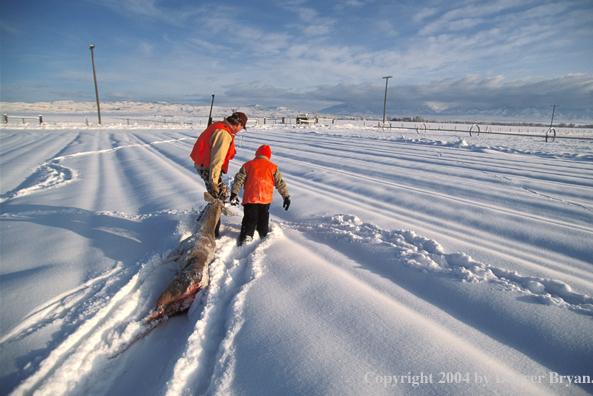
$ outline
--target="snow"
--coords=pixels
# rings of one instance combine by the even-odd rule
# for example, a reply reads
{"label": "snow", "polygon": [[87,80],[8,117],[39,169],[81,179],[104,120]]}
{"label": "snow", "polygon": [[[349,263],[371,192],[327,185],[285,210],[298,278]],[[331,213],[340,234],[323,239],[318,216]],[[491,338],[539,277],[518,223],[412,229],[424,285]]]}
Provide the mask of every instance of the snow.
{"label": "snow", "polygon": [[210,266],[210,283],[186,314],[171,318],[113,359],[113,353],[142,330],[141,322],[176,271],[177,264],[169,257],[195,229],[205,189],[188,156],[203,124],[133,124],[106,115],[103,126],[47,121],[44,125],[11,123],[1,126],[1,159],[0,394],[5,395],[280,395],[379,395],[384,394],[447,395],[503,394],[572,395],[593,394],[593,306],[593,147],[590,141],[511,136],[393,129],[383,130],[359,121],[303,126],[259,123],[239,135],[227,182],[262,144],[268,144],[291,193],[292,206],[284,212],[278,193],[271,207],[271,234],[244,247],[236,247],[242,215],[241,207],[231,207],[238,216],[224,217],[216,255]]}

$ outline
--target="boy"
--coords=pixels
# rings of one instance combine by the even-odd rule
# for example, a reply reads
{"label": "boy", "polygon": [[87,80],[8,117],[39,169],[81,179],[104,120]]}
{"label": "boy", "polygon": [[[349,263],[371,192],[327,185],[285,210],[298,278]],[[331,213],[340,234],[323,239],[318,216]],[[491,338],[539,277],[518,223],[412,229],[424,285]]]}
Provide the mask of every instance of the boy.
{"label": "boy", "polygon": [[271,155],[271,148],[266,145],[261,145],[256,152],[254,159],[245,163],[235,177],[231,192],[230,199],[232,205],[236,205],[238,201],[237,195],[244,185],[244,191],[242,203],[244,207],[244,214],[238,243],[239,247],[246,242],[252,241],[256,229],[261,239],[267,235],[269,228],[269,206],[273,199],[274,186],[284,199],[283,208],[287,211],[291,202],[287,187],[277,166],[270,161]]}

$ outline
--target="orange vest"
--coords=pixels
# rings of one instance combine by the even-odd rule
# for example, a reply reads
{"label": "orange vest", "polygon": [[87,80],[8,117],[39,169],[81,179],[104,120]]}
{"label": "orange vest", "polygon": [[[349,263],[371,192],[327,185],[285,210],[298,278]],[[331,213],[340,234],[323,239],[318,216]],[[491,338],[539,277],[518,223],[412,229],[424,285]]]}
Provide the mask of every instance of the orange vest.
{"label": "orange vest", "polygon": [[229,126],[223,122],[214,122],[204,130],[195,143],[190,156],[194,162],[194,163],[206,168],[210,168],[211,154],[211,137],[215,130],[223,129],[229,132],[232,138],[231,144],[226,154],[224,163],[221,168],[224,174],[226,174],[228,170],[229,161],[234,158],[236,151],[234,143],[235,135],[234,131]]}
{"label": "orange vest", "polygon": [[247,176],[244,186],[244,191],[242,204],[267,204],[272,202],[275,183],[274,175],[278,166],[264,158],[256,158],[243,164],[243,168],[245,169]]}

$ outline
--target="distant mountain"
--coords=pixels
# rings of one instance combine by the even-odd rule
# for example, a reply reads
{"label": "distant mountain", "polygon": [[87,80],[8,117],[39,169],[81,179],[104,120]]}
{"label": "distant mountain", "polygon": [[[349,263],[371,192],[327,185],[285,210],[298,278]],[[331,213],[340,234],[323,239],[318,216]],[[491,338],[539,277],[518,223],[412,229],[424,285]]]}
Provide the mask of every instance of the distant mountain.
{"label": "distant mountain", "polygon": [[[501,108],[485,110],[473,108],[449,108],[435,116],[458,117],[470,118],[476,120],[505,121],[516,121],[546,123],[551,122],[552,113],[553,109],[551,107],[543,108],[537,108],[533,107],[527,108],[511,108],[503,107]],[[557,107],[554,113],[554,125],[560,122],[591,123],[593,120],[593,110],[579,110]]]}
{"label": "distant mountain", "polygon": [[355,117],[370,118],[382,118],[382,113],[378,115],[375,111],[369,110],[364,110],[347,105],[337,105],[333,106],[319,110],[315,114],[333,116]]}
{"label": "distant mountain", "polygon": [[[502,121],[547,123],[551,121],[552,107],[542,108],[513,108],[505,107],[493,109],[483,109],[464,107],[454,107],[438,112],[427,106],[416,108],[405,108],[394,110],[387,108],[386,119],[422,116],[424,118],[445,121],[453,120],[466,121]],[[318,114],[332,114],[336,116],[343,116],[382,119],[383,115],[382,108],[374,110],[357,108],[345,104],[330,107],[319,110]],[[593,109],[579,110],[559,107],[555,109],[554,124],[561,122],[570,123],[593,123]]]}
{"label": "distant mountain", "polygon": [[[465,107],[454,107],[438,112],[427,106],[415,108],[387,109],[386,119],[420,116],[429,120],[452,121],[474,121],[478,122],[491,121],[536,122],[545,124],[551,120],[552,107],[534,108],[517,108],[503,107],[495,109],[484,109]],[[312,117],[316,115],[328,117],[359,118],[381,120],[383,115],[382,108],[372,109],[344,104],[330,107],[315,111],[282,107],[266,107],[255,104],[235,108],[219,106],[214,106],[212,114],[215,119],[229,115],[235,110],[244,112],[250,117],[294,117],[302,113],[307,113]],[[164,116],[197,117],[207,117],[210,111],[210,106],[197,106],[182,104],[173,104],[165,102],[135,102],[121,101],[101,103],[101,112],[106,115],[127,116],[149,115]],[[57,101],[51,102],[26,103],[22,102],[0,102],[0,112],[4,114],[27,115],[35,116],[49,114],[94,114],[96,110],[96,103],[92,102]],[[555,109],[554,123],[573,123],[588,124],[593,123],[593,109],[576,110],[560,106]]]}
{"label": "distant mountain", "polygon": [[[195,117],[207,117],[210,112],[210,106],[197,106],[182,104],[173,104],[165,102],[135,102],[122,101],[118,102],[100,102],[101,113],[107,115],[132,116],[145,115]],[[96,102],[56,101],[54,102],[39,102],[35,103],[15,102],[0,102],[0,112],[9,114],[26,115],[34,116],[48,114],[75,114],[84,115],[97,113]],[[230,115],[234,111],[242,111],[250,117],[294,117],[298,114],[307,112],[290,109],[285,107],[266,107],[256,104],[236,108],[220,106],[214,106],[212,110],[212,117],[218,118]]]}

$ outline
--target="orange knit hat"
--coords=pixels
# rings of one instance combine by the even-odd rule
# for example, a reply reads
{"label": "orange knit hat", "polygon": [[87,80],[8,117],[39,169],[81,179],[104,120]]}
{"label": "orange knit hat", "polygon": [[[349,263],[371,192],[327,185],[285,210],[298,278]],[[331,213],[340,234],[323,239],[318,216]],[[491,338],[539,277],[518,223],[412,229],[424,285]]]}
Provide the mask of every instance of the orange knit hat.
{"label": "orange knit hat", "polygon": [[262,145],[257,149],[256,154],[255,152],[256,157],[261,155],[266,156],[269,160],[271,157],[271,150],[270,146],[266,145]]}

